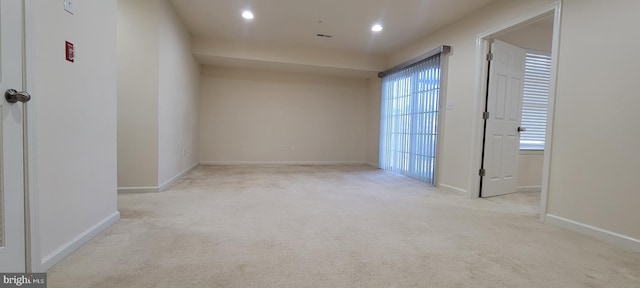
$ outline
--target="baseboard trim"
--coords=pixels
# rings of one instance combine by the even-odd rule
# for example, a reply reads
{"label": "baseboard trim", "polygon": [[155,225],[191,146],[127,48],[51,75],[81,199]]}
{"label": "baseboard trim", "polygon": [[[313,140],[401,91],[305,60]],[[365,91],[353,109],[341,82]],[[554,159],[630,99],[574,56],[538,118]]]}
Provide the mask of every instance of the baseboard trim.
{"label": "baseboard trim", "polygon": [[452,192],[461,193],[467,195],[469,194],[467,190],[453,186],[445,184],[438,184],[438,187]]}
{"label": "baseboard trim", "polygon": [[176,182],[181,178],[190,172],[198,166],[199,166],[199,163],[195,163],[190,166],[172,178],[164,182],[164,183],[160,185],[158,190],[160,191],[164,191]]}
{"label": "baseboard trim", "polygon": [[380,167],[379,163],[365,162],[365,166],[366,165],[376,168],[380,169]]}
{"label": "baseboard trim", "polygon": [[160,191],[159,187],[119,187],[117,188],[118,194],[131,194],[150,193],[155,193],[160,192]]}
{"label": "baseboard trim", "polygon": [[200,164],[206,166],[249,166],[272,165],[317,165],[321,166],[326,165],[364,165],[367,163],[363,161],[201,161]]}
{"label": "baseboard trim", "polygon": [[51,253],[41,259],[41,265],[40,267],[42,271],[47,271],[56,264],[70,255],[82,246],[112,225],[116,223],[120,218],[120,213],[117,211],[115,212],[98,223],[80,234]]}
{"label": "baseboard trim", "polygon": [[575,221],[550,214],[547,214],[545,218],[545,222],[576,232],[590,236],[599,240],[615,244],[617,244],[634,251],[640,252],[640,239],[637,239],[613,232]]}
{"label": "baseboard trim", "polygon": [[516,192],[538,192],[542,190],[541,186],[520,186],[516,187]]}

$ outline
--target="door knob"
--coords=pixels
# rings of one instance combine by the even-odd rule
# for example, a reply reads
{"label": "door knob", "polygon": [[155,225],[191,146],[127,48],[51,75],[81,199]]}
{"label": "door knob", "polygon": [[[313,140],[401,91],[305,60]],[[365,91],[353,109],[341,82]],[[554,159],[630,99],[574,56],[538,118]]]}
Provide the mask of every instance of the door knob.
{"label": "door knob", "polygon": [[29,101],[32,97],[25,91],[19,92],[14,89],[7,89],[5,93],[5,99],[10,103],[16,103],[19,101],[24,103]]}
{"label": "door knob", "polygon": [[527,130],[526,127],[518,127],[517,130],[519,132],[525,132]]}

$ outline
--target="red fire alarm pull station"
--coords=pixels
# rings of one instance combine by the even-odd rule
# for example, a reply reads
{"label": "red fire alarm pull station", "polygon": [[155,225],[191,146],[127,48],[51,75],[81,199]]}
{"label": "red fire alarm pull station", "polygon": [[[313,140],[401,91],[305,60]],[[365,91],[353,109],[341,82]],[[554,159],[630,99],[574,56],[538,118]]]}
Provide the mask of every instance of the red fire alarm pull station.
{"label": "red fire alarm pull station", "polygon": [[70,62],[74,62],[74,47],[73,43],[66,41],[66,60]]}

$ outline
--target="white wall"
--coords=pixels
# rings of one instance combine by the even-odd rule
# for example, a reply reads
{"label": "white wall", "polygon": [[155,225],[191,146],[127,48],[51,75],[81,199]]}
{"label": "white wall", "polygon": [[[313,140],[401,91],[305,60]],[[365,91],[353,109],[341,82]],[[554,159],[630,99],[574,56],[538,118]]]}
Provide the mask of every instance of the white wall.
{"label": "white wall", "polygon": [[[42,271],[59,261],[97,233],[118,219],[116,185],[117,177],[116,104],[116,1],[75,1],[75,15],[65,12],[60,1],[27,1],[27,73],[28,89],[33,98],[29,105],[31,111],[30,128],[30,189],[38,201],[33,204],[32,223],[40,229],[33,230],[34,244],[33,264],[36,271]],[[66,62],[63,48],[66,40],[75,44],[75,63]]]}
{"label": "white wall", "polygon": [[640,96],[637,85],[640,72],[640,58],[636,56],[640,46],[640,19],[636,16],[640,8],[640,0],[621,0],[613,3],[597,0],[564,0],[563,7],[557,94],[554,127],[548,213],[554,215],[628,236],[640,240],[640,220],[638,177],[640,173],[640,136],[637,126],[640,121]]}
{"label": "white wall", "polygon": [[118,187],[149,187],[158,186],[158,100],[159,51],[158,47],[159,39],[158,27],[159,7],[157,1],[119,0],[118,5],[117,39],[118,55],[117,59],[118,67]]}
{"label": "white wall", "polygon": [[200,66],[194,59],[191,52],[191,42],[190,35],[171,6],[168,1],[160,1],[159,25],[158,30],[159,35],[158,92],[158,182],[161,187],[178,177],[191,168],[199,163],[198,151],[199,125],[198,113]]}
{"label": "white wall", "polygon": [[[533,23],[520,28],[498,37],[496,38],[498,39],[511,44],[525,49],[532,50],[542,51],[550,53],[552,49],[553,35],[553,26],[541,26],[535,23]],[[552,15],[547,17],[553,17]]]}
{"label": "white wall", "polygon": [[517,180],[516,184],[519,191],[540,191],[542,183],[543,164],[544,158],[544,151],[531,151],[521,150],[518,161],[518,169]]}
{"label": "white wall", "polygon": [[283,53],[283,47],[269,43],[264,43],[240,46],[217,40],[208,40],[195,38],[193,42],[193,53],[202,63],[212,66],[241,66],[245,67],[250,66],[254,68],[267,69],[273,68],[281,70],[288,70],[340,75],[344,76],[369,77],[374,76],[385,68],[385,56],[341,51],[331,51],[324,49],[286,47],[286,53]]}
{"label": "white wall", "polygon": [[191,55],[191,37],[167,0],[118,0],[118,7],[118,176],[118,184],[120,191],[157,191],[169,184],[198,163],[198,135],[199,65]]}
{"label": "white wall", "polygon": [[470,153],[471,149],[472,115],[476,115],[472,109],[475,102],[476,60],[476,38],[478,34],[482,33],[520,16],[545,6],[553,1],[499,1],[479,10],[457,22],[392,55],[389,59],[388,67],[391,67],[428,51],[440,45],[450,45],[452,50],[448,57],[446,92],[446,99],[454,102],[454,110],[444,110],[446,121],[442,135],[442,144],[439,177],[440,184],[450,186],[457,190],[466,191],[469,183],[468,175],[471,163]]}
{"label": "white wall", "polygon": [[362,163],[366,162],[367,146],[367,103],[368,85],[365,79],[349,78],[300,73],[229,68],[203,67],[201,83],[201,109],[200,113],[201,159],[202,163],[263,163],[267,162],[290,163]]}

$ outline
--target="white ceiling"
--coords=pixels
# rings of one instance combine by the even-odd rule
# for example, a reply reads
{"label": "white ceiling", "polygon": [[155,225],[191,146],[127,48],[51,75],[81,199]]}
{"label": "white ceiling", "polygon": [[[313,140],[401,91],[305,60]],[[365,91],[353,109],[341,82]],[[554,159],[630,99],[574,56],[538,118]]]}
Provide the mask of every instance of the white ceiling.
{"label": "white ceiling", "polygon": [[[354,52],[374,55],[388,55],[413,43],[427,35],[453,22],[495,0],[309,0],[170,0],[176,11],[195,38],[222,41],[239,46],[260,45],[268,44],[280,46],[284,48],[309,48]],[[240,16],[244,9],[251,9],[256,17],[251,21],[246,21]],[[384,25],[384,31],[374,34],[370,29],[375,22]],[[332,38],[320,38],[315,35],[319,33],[332,35]]]}

